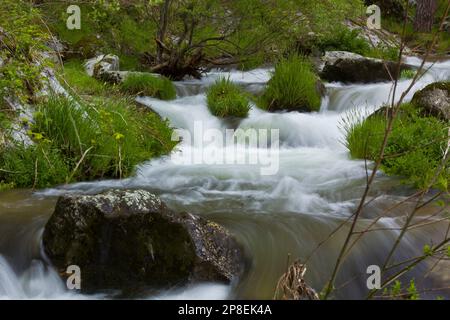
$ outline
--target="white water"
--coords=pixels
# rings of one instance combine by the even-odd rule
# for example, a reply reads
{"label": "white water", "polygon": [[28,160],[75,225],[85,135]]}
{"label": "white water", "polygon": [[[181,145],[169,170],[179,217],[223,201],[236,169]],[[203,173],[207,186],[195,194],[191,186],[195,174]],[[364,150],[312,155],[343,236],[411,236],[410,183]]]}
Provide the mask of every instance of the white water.
{"label": "white water", "polygon": [[[343,144],[344,134],[341,123],[349,110],[357,110],[363,117],[390,100],[392,84],[347,85],[332,83],[327,85],[328,93],[320,112],[307,114],[295,112],[271,114],[253,107],[248,118],[239,124],[239,128],[280,129],[279,173],[272,176],[262,176],[258,165],[208,165],[202,164],[178,165],[169,156],[140,165],[136,177],[120,181],[105,181],[90,183],[82,183],[41,192],[41,196],[47,197],[69,192],[94,192],[113,187],[141,187],[155,191],[171,206],[207,216],[222,222],[234,232],[237,236],[254,253],[254,267],[242,288],[234,292],[232,287],[213,284],[206,284],[168,291],[148,298],[165,299],[222,299],[234,296],[255,297],[258,289],[270,291],[274,281],[284,268],[286,251],[303,257],[309,254],[314,244],[325,238],[342,219],[349,216],[361,194],[366,173],[364,162],[349,159],[348,153]],[[228,127],[227,123],[211,115],[206,106],[204,91],[218,76],[226,76],[251,90],[259,90],[270,77],[269,70],[263,69],[250,72],[211,73],[200,81],[186,81],[178,84],[178,92],[184,95],[173,101],[167,102],[149,98],[138,98],[139,102],[149,106],[163,117],[168,118],[173,127],[194,131],[194,121],[201,121],[204,127],[224,130]],[[87,298],[84,296],[68,293],[54,271],[37,260],[33,260],[30,267],[18,275],[5,258],[0,256],[0,298]],[[356,254],[349,259],[349,278],[360,267],[375,259],[382,259],[395,233],[386,234],[382,236],[374,236],[355,249]],[[413,93],[431,82],[450,79],[450,61],[435,64],[406,97],[406,101],[412,98]],[[338,249],[337,243],[320,257],[312,260],[310,265],[329,268]],[[200,146],[184,140],[176,152],[186,154],[199,152]],[[405,239],[404,256],[412,252],[418,239],[430,240],[426,235]],[[310,274],[312,283],[321,286],[327,277],[313,269]],[[384,226],[397,226],[395,218],[383,218],[380,223]],[[347,296],[357,296],[362,289],[360,283],[347,292]],[[410,80],[400,81],[398,95],[409,86]],[[419,65],[419,60],[410,57],[408,63]],[[105,296],[100,295],[88,298],[101,298]],[[264,282],[264,277],[271,280]]]}

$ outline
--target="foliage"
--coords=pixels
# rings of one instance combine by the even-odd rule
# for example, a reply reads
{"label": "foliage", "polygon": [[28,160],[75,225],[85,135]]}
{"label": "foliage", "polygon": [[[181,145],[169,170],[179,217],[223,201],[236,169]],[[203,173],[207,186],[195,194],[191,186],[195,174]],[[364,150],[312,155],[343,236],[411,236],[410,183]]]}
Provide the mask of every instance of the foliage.
{"label": "foliage", "polygon": [[413,79],[416,73],[416,71],[414,70],[408,69],[406,69],[402,71],[400,77],[402,79]]}
{"label": "foliage", "polygon": [[318,92],[318,78],[314,73],[311,64],[306,58],[296,55],[291,55],[290,57],[281,59],[276,66],[272,77],[268,83],[267,87],[262,96],[259,104],[263,109],[270,110],[294,110],[315,111],[319,110],[321,102],[321,98]]}
{"label": "foliage", "polygon": [[[402,176],[406,182],[421,188],[428,186],[432,181],[442,161],[444,147],[448,138],[448,128],[444,123],[433,117],[423,117],[419,115],[420,111],[409,104],[401,105],[401,111],[396,119],[386,147],[385,156],[382,161],[382,170],[389,175]],[[362,121],[347,121],[345,127],[347,132],[346,145],[353,158],[374,160],[378,158],[386,127],[386,117],[381,111]],[[448,171],[443,170],[434,186],[446,190],[450,177]]]}
{"label": "foliage", "polygon": [[21,1],[6,0],[2,0],[0,4],[0,21],[2,21],[0,32],[0,74],[0,97],[14,97],[22,102],[26,102],[34,92],[40,89],[42,84],[40,80],[40,74],[42,70],[48,63],[39,53],[45,49],[45,43],[48,39],[48,35],[43,28],[38,11],[31,8],[28,4]]}
{"label": "foliage", "polygon": [[368,41],[360,36],[360,31],[356,29],[351,30],[343,26],[342,27],[338,27],[336,32],[327,35],[327,36],[318,38],[315,45],[320,51],[331,51],[335,50],[340,51],[347,51],[359,54],[364,56],[394,61],[398,60],[399,49],[394,47],[386,47],[381,44],[375,47],[371,45]]}
{"label": "foliage", "polygon": [[151,112],[133,107],[132,102],[125,99],[106,100],[96,101],[91,105],[61,97],[52,97],[38,106],[37,111],[34,115],[35,121],[29,133],[36,145],[28,146],[17,144],[10,147],[0,154],[0,181],[7,183],[13,182],[16,187],[45,187],[66,182],[89,180],[103,178],[123,178],[133,174],[136,165],[143,162],[171,151],[175,144],[171,139],[172,131],[157,115]]}
{"label": "foliage", "polygon": [[154,97],[159,99],[166,100],[170,100],[176,98],[176,92],[174,84],[168,79],[164,77],[160,77],[149,74],[141,73],[136,74],[131,74],[125,78],[125,80],[121,83],[120,88],[122,91],[131,94],[136,94]]}
{"label": "foliage", "polygon": [[21,188],[31,187],[42,188],[53,186],[59,184],[64,183],[69,174],[69,168],[67,164],[60,153],[47,142],[41,141],[35,145],[27,146],[21,143],[10,146],[0,154],[0,181],[2,181],[4,186],[6,185],[10,187]]}
{"label": "foliage", "polygon": [[247,97],[238,86],[226,78],[220,78],[207,90],[207,105],[212,114],[219,117],[240,117],[242,118],[247,117],[250,107],[249,101]]}

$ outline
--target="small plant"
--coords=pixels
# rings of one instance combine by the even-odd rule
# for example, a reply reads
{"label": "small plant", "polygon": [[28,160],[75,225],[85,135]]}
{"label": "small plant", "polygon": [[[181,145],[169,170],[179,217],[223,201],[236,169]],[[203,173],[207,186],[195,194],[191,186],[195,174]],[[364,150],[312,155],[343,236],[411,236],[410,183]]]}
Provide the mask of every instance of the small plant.
{"label": "small plant", "polygon": [[249,101],[247,97],[237,85],[233,83],[228,79],[224,78],[220,78],[207,90],[207,105],[212,114],[219,117],[238,117],[242,118],[247,117],[250,107]]}
{"label": "small plant", "polygon": [[163,100],[170,100],[176,98],[176,92],[175,87],[172,82],[168,79],[164,77],[155,76],[150,74],[140,73],[130,74],[123,82],[120,86],[120,88],[123,92],[131,94],[137,94],[141,95],[154,97]]}
{"label": "small plant", "polygon": [[415,77],[416,71],[408,69],[406,69],[402,71],[400,77],[402,79],[413,79]]}
{"label": "small plant", "polygon": [[288,58],[283,59],[276,65],[274,73],[268,84],[266,89],[261,98],[259,104],[262,109],[273,111],[279,110],[302,111],[319,111],[321,103],[321,96],[318,89],[319,80],[313,71],[311,64],[306,58],[297,55],[293,55]]}

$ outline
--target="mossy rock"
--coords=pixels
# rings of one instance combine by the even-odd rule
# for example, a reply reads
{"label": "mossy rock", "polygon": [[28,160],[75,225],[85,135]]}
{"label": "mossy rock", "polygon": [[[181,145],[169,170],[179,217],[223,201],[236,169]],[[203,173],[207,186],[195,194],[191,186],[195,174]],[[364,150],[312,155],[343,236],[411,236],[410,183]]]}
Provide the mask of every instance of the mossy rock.
{"label": "mossy rock", "polygon": [[420,91],[416,92],[412,100],[412,104],[419,108],[423,115],[430,115],[438,118],[445,121],[450,121],[450,82],[437,82],[429,85]]}
{"label": "mossy rock", "polygon": [[192,280],[201,281],[217,281],[227,283],[242,273],[243,259],[241,248],[230,234],[223,227],[197,216],[187,213],[178,214],[170,210],[158,197],[144,190],[113,190],[97,195],[73,195],[60,197],[54,213],[46,225],[43,237],[43,243],[46,253],[62,275],[68,266],[76,265],[81,268],[82,290],[87,292],[102,289],[138,289],[149,286],[156,287],[163,287],[182,284]]}

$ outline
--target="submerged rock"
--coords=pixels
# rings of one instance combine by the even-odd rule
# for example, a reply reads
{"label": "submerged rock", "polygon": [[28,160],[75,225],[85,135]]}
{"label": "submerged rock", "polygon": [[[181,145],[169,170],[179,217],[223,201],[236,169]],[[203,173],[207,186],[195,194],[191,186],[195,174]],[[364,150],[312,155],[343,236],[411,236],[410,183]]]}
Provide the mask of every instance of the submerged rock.
{"label": "submerged rock", "polygon": [[171,210],[156,196],[144,190],[113,190],[97,195],[63,196],[59,198],[54,212],[46,225],[43,237],[44,250],[57,269],[63,274],[69,265],[77,265],[81,268],[82,290],[88,291],[111,288],[118,289],[136,288],[150,286],[164,287],[170,285],[181,284],[191,281],[216,281],[228,283],[235,277],[239,276],[243,268],[243,256],[240,246],[224,228],[215,223],[189,213],[176,213]]}
{"label": "submerged rock", "polygon": [[437,82],[429,85],[420,91],[416,92],[412,100],[412,103],[421,109],[425,115],[429,115],[434,116],[442,120],[450,121],[450,82]]}
{"label": "submerged rock", "polygon": [[[397,73],[397,63],[390,61],[384,61],[380,59],[368,58],[354,53],[343,51],[331,51],[326,53],[321,62],[319,69],[320,75],[322,79],[332,82],[357,83],[368,83],[392,81],[392,77]],[[415,68],[410,65],[402,63],[400,67],[400,73],[404,70],[412,70]]]}

